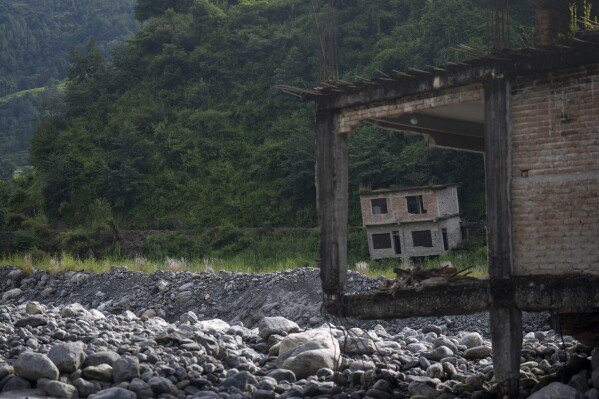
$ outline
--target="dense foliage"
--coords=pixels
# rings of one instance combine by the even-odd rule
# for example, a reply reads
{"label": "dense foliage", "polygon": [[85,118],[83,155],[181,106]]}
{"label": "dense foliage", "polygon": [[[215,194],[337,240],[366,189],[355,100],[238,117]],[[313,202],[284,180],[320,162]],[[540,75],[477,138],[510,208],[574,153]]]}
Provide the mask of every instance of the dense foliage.
{"label": "dense foliage", "polygon": [[138,30],[138,24],[133,17],[134,0],[107,0],[97,1],[81,0],[59,1],[35,0],[22,1],[12,0],[0,0],[0,178],[5,178],[11,175],[15,167],[26,165],[28,161],[27,151],[29,139],[39,121],[47,101],[56,94],[56,86],[65,78],[69,65],[69,52],[72,47],[80,47],[87,43],[91,38],[95,38],[98,48],[107,56],[110,48]]}
{"label": "dense foliage", "polygon": [[[192,228],[222,225],[249,226],[315,226],[315,207],[312,107],[276,91],[276,84],[313,86],[317,67],[314,19],[310,2],[303,0],[169,0],[139,0],[134,13],[145,25],[125,45],[114,49],[110,63],[102,56],[101,49],[91,46],[74,54],[65,89],[64,104],[59,113],[46,117],[33,139],[31,152],[34,169],[32,175],[44,215],[53,223],[60,221],[72,226],[95,223],[100,217],[124,228]],[[463,56],[453,47],[462,42],[483,49],[488,41],[488,11],[479,0],[402,0],[352,1],[335,1],[341,79],[354,80],[356,75],[374,75],[376,71],[441,63]],[[358,188],[450,182],[462,182],[462,207],[466,218],[479,218],[484,214],[482,157],[475,154],[445,151],[428,147],[421,138],[363,128],[350,137],[351,225],[360,225],[357,201]],[[512,30],[529,33],[530,16],[520,2],[512,2]],[[18,218],[6,217],[11,229],[19,228]],[[21,210],[14,207],[4,211],[6,215],[17,215]],[[525,35],[512,35],[516,45]]]}

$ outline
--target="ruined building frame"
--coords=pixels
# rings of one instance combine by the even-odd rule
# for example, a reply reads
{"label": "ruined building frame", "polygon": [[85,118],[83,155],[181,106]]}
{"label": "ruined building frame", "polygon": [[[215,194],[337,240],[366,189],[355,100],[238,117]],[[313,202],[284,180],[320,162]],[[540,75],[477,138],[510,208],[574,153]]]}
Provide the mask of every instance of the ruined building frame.
{"label": "ruined building frame", "polygon": [[[599,304],[599,33],[591,32],[577,37],[519,50],[497,50],[477,59],[435,67],[398,71],[373,79],[363,79],[358,83],[328,82],[312,90],[282,86],[281,90],[316,104],[316,174],[317,202],[320,232],[320,263],[322,284],[329,312],[342,316],[376,319],[461,314],[489,311],[492,336],[494,375],[502,390],[511,397],[517,397],[522,339],[522,311],[552,311],[562,317],[584,315],[583,319],[598,321]],[[371,124],[382,128],[427,135],[436,146],[484,153],[485,168],[489,279],[464,284],[440,286],[418,290],[405,288],[394,293],[346,294],[348,215],[348,136],[363,124]],[[597,327],[596,323],[590,337],[597,346]],[[589,329],[589,324],[578,329]]]}

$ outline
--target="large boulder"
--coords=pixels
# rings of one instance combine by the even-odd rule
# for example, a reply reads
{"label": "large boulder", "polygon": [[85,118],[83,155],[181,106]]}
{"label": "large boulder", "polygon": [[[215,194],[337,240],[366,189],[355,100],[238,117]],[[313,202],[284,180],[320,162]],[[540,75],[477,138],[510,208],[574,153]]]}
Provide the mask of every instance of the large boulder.
{"label": "large boulder", "polygon": [[236,388],[243,392],[248,390],[251,384],[256,382],[255,377],[250,373],[246,371],[242,371],[230,377],[228,377],[223,381],[221,382],[220,387],[223,388]]}
{"label": "large boulder", "polygon": [[177,395],[177,389],[175,385],[168,379],[164,377],[156,376],[150,378],[147,382],[152,390],[156,395],[163,394],[169,394],[175,396]]}
{"label": "large boulder", "polygon": [[80,368],[85,359],[84,344],[81,342],[63,342],[54,345],[49,351],[48,356],[52,362],[56,365],[60,372],[67,373],[71,373]]}
{"label": "large boulder", "polygon": [[136,393],[137,397],[140,398],[153,397],[153,392],[150,386],[143,380],[139,378],[134,378],[130,383],[128,389]]}
{"label": "large boulder", "polygon": [[351,328],[344,336],[344,338],[340,344],[341,349],[345,354],[363,355],[372,355],[378,349],[374,341],[366,331],[358,328]]}
{"label": "large boulder", "polygon": [[322,347],[326,347],[335,349],[339,352],[339,344],[337,340],[328,330],[322,329],[316,329],[298,333],[288,334],[280,343],[279,350],[279,354],[282,355],[287,352],[307,343],[317,343],[323,345]]}
{"label": "large boulder", "polygon": [[78,303],[74,303],[72,304],[66,305],[61,311],[61,316],[64,317],[72,317],[85,316],[89,316],[89,312],[80,304]]}
{"label": "large boulder", "polygon": [[6,392],[22,390],[31,388],[31,383],[27,379],[15,375],[11,375],[0,381],[0,387],[2,387],[2,392]]}
{"label": "large boulder", "polygon": [[276,362],[277,367],[290,370],[300,379],[316,374],[319,369],[324,368],[334,369],[338,364],[341,355],[338,341],[329,331],[322,329],[317,329],[299,333],[291,334],[283,339],[279,346],[279,356]]}
{"label": "large boulder", "polygon": [[203,331],[210,332],[226,332],[230,327],[230,325],[224,321],[220,319],[214,319],[210,320],[199,321],[195,326]]}
{"label": "large boulder", "polygon": [[83,369],[82,373],[83,377],[92,380],[103,381],[108,382],[112,382],[113,369],[110,365],[106,364],[100,364],[96,366],[88,366]]}
{"label": "large boulder", "polygon": [[492,352],[491,348],[487,346],[481,345],[482,346],[478,346],[467,349],[464,353],[464,358],[470,360],[482,359],[491,356]]}
{"label": "large boulder", "polygon": [[318,370],[324,368],[328,368],[332,369],[336,367],[339,361],[340,352],[336,352],[329,348],[325,348],[321,349],[314,349],[300,352],[291,356],[285,360],[282,365],[283,368],[293,371],[298,378],[305,378],[316,375]]}
{"label": "large boulder", "polygon": [[111,388],[105,389],[89,396],[88,399],[136,399],[137,397],[135,393],[126,389],[118,387],[113,387]]}
{"label": "large boulder", "polygon": [[25,312],[29,315],[36,315],[44,313],[46,311],[46,307],[38,302],[35,301],[31,301],[26,304]]}
{"label": "large boulder", "polygon": [[259,333],[260,336],[265,339],[274,334],[283,334],[296,333],[300,331],[298,324],[294,322],[283,317],[278,316],[276,317],[266,317],[261,320],[258,325]]}
{"label": "large boulder", "polygon": [[45,380],[43,379],[38,381],[37,386],[46,394],[51,397],[58,398],[77,399],[79,395],[77,388],[74,386],[63,382],[50,380]]}
{"label": "large boulder", "polygon": [[2,296],[2,300],[5,301],[6,301],[17,298],[18,297],[22,294],[22,290],[19,288],[13,288],[13,289],[6,291]]}
{"label": "large boulder", "polygon": [[7,363],[3,363],[1,364],[0,365],[0,379],[4,378],[5,377],[14,373],[14,368],[8,364]]}
{"label": "large boulder", "polygon": [[15,374],[31,381],[36,381],[41,378],[46,378],[52,380],[57,380],[59,376],[59,371],[55,364],[45,355],[32,352],[23,352],[18,357],[14,365]]}
{"label": "large boulder", "polygon": [[83,367],[93,366],[97,366],[101,364],[108,364],[109,366],[113,366],[116,360],[120,359],[121,357],[119,354],[113,351],[105,351],[103,352],[97,352],[90,355],[86,358],[83,364]]}
{"label": "large boulder", "polygon": [[574,388],[568,385],[558,382],[553,382],[531,395],[528,399],[582,399],[582,395]]}
{"label": "large boulder", "polygon": [[482,337],[479,333],[475,332],[468,332],[470,333],[466,333],[459,339],[459,344],[465,346],[469,349],[474,347],[481,346],[483,343],[483,339]]}
{"label": "large boulder", "polygon": [[133,357],[127,356],[128,357],[123,357],[115,361],[113,367],[113,381],[117,383],[123,381],[130,381],[135,378],[140,378],[140,367],[139,360]]}
{"label": "large boulder", "polygon": [[88,381],[82,378],[76,378],[73,382],[73,384],[78,390],[80,396],[86,397],[95,393],[101,390],[101,384],[96,381]]}

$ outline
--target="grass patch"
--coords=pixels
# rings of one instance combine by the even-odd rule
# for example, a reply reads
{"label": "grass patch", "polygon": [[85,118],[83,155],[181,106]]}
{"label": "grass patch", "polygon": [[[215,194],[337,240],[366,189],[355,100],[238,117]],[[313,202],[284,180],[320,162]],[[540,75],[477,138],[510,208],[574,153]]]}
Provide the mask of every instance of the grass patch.
{"label": "grass patch", "polygon": [[[39,88],[34,88],[20,91],[12,93],[0,98],[0,104],[6,104],[16,99],[24,96],[28,94],[38,95],[44,92],[48,87],[37,87]],[[63,92],[66,87],[66,82],[62,82],[55,86],[59,92]]]}
{"label": "grass patch", "polygon": [[[149,273],[159,270],[164,270],[201,272],[206,270],[251,273],[268,273],[304,267],[316,267],[318,260],[318,232],[263,232],[251,233],[228,229],[210,237],[204,236],[192,239],[178,233],[149,237],[144,244],[140,255],[126,257],[115,253],[95,257],[90,249],[83,250],[77,246],[70,245],[76,252],[65,250],[54,254],[34,249],[15,254],[6,254],[0,257],[0,266],[9,264],[27,271],[44,270],[54,273],[71,270],[84,270],[94,273],[104,273],[115,267],[125,267],[131,270]],[[353,230],[348,237],[348,263],[351,270],[359,269],[363,273],[373,278],[384,276],[388,278],[395,278],[393,268],[409,266],[396,259],[387,259],[375,261],[369,259],[365,232],[361,230]],[[460,270],[471,267],[473,277],[482,277],[487,275],[486,247],[480,242],[467,241],[458,248],[433,259],[429,259],[416,267],[427,268],[439,267],[450,262]]]}

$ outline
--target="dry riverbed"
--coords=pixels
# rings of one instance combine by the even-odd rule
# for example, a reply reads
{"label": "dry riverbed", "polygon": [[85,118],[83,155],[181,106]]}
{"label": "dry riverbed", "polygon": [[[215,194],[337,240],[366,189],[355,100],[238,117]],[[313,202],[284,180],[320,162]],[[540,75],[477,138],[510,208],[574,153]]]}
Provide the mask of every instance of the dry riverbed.
{"label": "dry riverbed", "polygon": [[[306,269],[266,274],[159,272],[149,275],[116,268],[103,276],[81,272],[67,272],[55,275],[39,272],[29,275],[5,266],[0,272],[0,397],[172,398],[254,398],[258,399],[303,397],[440,398],[466,397],[483,398],[496,396],[486,315],[439,318],[410,319],[391,322],[368,322],[327,320],[320,310],[322,296],[316,269]],[[599,354],[568,337],[558,337],[545,323],[546,315],[526,315],[521,374],[523,395],[537,398],[599,398]],[[378,282],[358,274],[350,274],[350,288],[354,291],[366,291],[375,288]]]}

